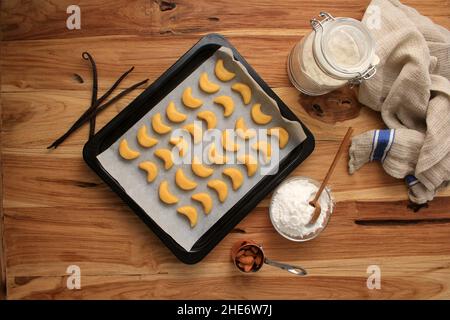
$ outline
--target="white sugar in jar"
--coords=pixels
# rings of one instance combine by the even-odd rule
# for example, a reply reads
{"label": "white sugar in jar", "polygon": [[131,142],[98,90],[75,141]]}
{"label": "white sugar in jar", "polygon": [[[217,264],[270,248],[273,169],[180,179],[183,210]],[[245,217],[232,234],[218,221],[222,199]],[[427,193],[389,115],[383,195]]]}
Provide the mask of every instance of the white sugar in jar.
{"label": "white sugar in jar", "polygon": [[284,181],[273,193],[269,209],[271,222],[276,230],[284,237],[293,241],[304,241],[313,239],[325,228],[333,211],[334,203],[329,189],[325,188],[319,199],[321,210],[319,217],[314,224],[308,224],[313,216],[314,208],[308,204],[314,197],[320,186],[318,182],[312,179],[304,177],[294,177]]}
{"label": "white sugar in jar", "polygon": [[362,81],[370,79],[375,73],[379,60],[375,53],[375,43],[367,27],[359,21],[351,18],[335,18],[327,13],[320,13],[324,20],[311,19],[311,25],[313,30],[300,41],[292,50],[288,59],[288,73],[291,83],[300,91],[306,94],[315,96],[324,94],[349,84],[358,84]]}

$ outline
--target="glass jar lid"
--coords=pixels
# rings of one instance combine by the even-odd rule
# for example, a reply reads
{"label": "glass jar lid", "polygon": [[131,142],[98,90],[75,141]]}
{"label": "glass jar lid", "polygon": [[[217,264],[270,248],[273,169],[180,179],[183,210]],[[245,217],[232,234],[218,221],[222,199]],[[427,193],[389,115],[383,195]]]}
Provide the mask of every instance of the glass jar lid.
{"label": "glass jar lid", "polygon": [[354,81],[370,78],[375,72],[375,66],[378,62],[378,58],[375,53],[375,44],[374,40],[366,26],[359,21],[351,18],[335,18],[327,13],[321,13],[321,16],[325,18],[321,21],[314,19],[310,21],[315,31],[313,50],[314,57],[319,67],[325,72],[339,79]]}

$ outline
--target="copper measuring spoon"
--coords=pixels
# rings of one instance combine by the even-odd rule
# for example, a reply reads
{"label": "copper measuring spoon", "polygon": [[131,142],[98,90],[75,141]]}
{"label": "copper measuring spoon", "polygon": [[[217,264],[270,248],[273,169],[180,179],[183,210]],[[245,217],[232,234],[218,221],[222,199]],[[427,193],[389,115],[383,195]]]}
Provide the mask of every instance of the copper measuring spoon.
{"label": "copper measuring spoon", "polygon": [[[302,267],[279,262],[269,259],[265,255],[262,246],[253,241],[249,240],[247,241],[239,241],[234,244],[231,250],[231,258],[233,263],[241,272],[245,273],[249,273],[256,272],[260,270],[264,264],[266,264],[285,270],[293,274],[301,276],[307,276],[307,271]],[[254,261],[249,264],[244,264],[240,261],[245,261],[243,260]]]}

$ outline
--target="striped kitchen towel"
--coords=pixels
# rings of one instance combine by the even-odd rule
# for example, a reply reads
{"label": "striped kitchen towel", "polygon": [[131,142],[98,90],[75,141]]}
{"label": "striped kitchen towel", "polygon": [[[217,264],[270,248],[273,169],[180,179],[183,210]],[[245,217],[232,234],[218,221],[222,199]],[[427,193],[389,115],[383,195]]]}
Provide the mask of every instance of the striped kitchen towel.
{"label": "striped kitchen towel", "polygon": [[420,14],[413,8],[403,5],[397,0],[373,0],[362,20],[370,30],[376,42],[376,52],[380,59],[375,76],[360,85],[358,99],[361,103],[381,113],[381,117],[389,129],[369,131],[354,137],[350,149],[349,171],[352,174],[368,161],[380,161],[385,171],[392,176],[407,181],[409,199],[420,204],[432,200],[438,189],[448,186],[450,179],[450,32]]}
{"label": "striped kitchen towel", "polygon": [[395,178],[404,179],[408,189],[409,198],[416,203],[424,203],[433,199],[435,192],[426,189],[414,175],[418,157],[420,152],[420,147],[423,143],[424,135],[419,132],[412,131],[407,129],[383,129],[381,130],[372,130],[359,135],[353,138],[350,150],[349,172],[352,174],[366,163],[373,161],[380,161],[385,171]]}

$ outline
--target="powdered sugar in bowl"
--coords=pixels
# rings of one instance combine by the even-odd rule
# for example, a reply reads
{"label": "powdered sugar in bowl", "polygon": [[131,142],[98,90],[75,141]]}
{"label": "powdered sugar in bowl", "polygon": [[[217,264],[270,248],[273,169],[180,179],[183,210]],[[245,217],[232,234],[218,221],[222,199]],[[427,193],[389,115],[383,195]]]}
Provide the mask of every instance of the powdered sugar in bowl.
{"label": "powdered sugar in bowl", "polygon": [[313,214],[314,208],[309,205],[309,201],[312,200],[320,186],[320,183],[310,178],[304,177],[293,177],[286,180],[275,189],[271,199],[269,211],[271,222],[278,233],[287,239],[299,242],[311,240],[319,235],[327,225],[334,208],[333,198],[329,189],[325,188],[320,197],[319,201],[321,208],[321,212],[316,222],[310,225],[309,222]]}

